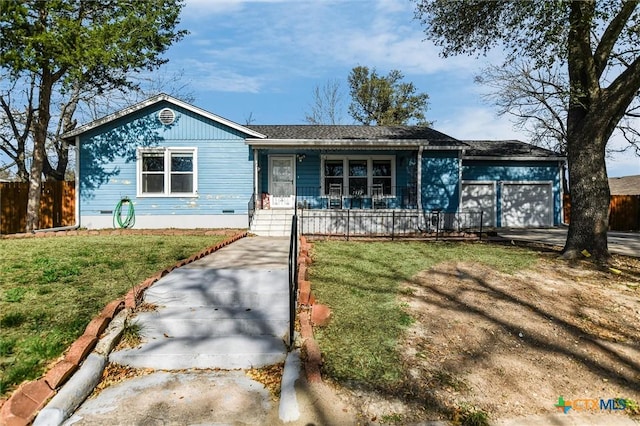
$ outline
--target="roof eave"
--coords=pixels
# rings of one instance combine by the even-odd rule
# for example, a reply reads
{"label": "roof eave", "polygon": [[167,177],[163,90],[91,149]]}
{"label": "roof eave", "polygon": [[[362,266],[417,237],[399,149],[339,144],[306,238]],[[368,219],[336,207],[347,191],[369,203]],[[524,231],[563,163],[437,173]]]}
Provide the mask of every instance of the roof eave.
{"label": "roof eave", "polygon": [[552,161],[556,162],[561,161],[566,161],[566,157],[559,157],[561,156],[553,157],[523,156],[481,156],[467,155],[463,155],[462,160],[467,160],[502,161],[508,160],[511,161]]}
{"label": "roof eave", "polygon": [[465,147],[452,145],[431,145],[432,142],[424,140],[408,140],[386,139],[354,139],[352,140],[338,139],[259,139],[247,138],[244,144],[259,148],[301,148],[312,149],[335,148],[366,148],[364,149],[376,148],[417,149],[422,146],[424,149],[443,150],[461,150]]}

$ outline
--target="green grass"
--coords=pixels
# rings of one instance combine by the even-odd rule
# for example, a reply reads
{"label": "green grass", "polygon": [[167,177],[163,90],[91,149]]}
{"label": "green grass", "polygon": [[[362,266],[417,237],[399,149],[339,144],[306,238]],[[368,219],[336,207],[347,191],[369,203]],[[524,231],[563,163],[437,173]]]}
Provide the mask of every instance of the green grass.
{"label": "green grass", "polygon": [[5,396],[20,383],[40,376],[50,362],[62,354],[69,344],[82,334],[87,324],[110,302],[124,295],[130,288],[163,269],[225,239],[229,235],[199,236],[164,236],[123,235],[119,236],[86,236],[0,240],[0,397]]}
{"label": "green grass", "polygon": [[315,333],[323,352],[325,373],[335,380],[345,383],[354,382],[368,385],[374,388],[389,388],[400,383],[403,375],[396,346],[403,331],[411,322],[411,318],[403,309],[397,297],[401,294],[400,284],[409,280],[419,272],[430,268],[442,262],[459,260],[479,262],[508,273],[529,267],[536,261],[537,257],[533,252],[516,248],[482,244],[466,243],[386,242],[347,242],[325,241],[314,243],[313,250],[314,262],[310,271],[314,294],[319,302],[329,305],[333,312],[331,321],[327,327],[317,329]]}

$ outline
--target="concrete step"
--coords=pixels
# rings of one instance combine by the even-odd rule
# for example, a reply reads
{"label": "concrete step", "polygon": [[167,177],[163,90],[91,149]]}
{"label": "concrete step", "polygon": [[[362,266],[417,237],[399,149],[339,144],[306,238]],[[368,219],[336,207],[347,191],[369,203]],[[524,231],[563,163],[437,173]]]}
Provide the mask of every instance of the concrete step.
{"label": "concrete step", "polygon": [[287,237],[291,234],[289,229],[285,230],[270,230],[272,229],[266,230],[253,230],[252,228],[251,232],[256,235],[262,237]]}
{"label": "concrete step", "polygon": [[192,368],[216,368],[227,369],[260,367],[285,361],[286,355],[286,347],[282,338],[274,336],[225,336],[214,338],[175,338],[171,337],[153,340],[144,344],[138,348],[112,352],[109,358],[110,362],[114,362],[136,368],[148,368],[168,370],[176,370]]}

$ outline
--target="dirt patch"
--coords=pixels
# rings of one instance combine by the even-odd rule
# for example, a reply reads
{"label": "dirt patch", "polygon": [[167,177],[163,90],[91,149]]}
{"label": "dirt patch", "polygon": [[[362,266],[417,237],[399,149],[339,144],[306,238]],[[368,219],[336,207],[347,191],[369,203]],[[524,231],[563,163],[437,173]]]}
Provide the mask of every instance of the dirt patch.
{"label": "dirt patch", "polygon": [[454,417],[462,410],[477,408],[487,412],[492,420],[530,415],[557,414],[556,404],[560,395],[566,400],[624,398],[640,401],[640,276],[640,261],[617,259],[622,273],[585,268],[584,264],[573,267],[547,252],[533,268],[510,275],[493,270],[484,265],[464,262],[444,263],[420,274],[401,288],[403,307],[416,320],[407,330],[399,352],[407,375],[396,398],[365,391],[342,390],[369,421],[390,423]]}

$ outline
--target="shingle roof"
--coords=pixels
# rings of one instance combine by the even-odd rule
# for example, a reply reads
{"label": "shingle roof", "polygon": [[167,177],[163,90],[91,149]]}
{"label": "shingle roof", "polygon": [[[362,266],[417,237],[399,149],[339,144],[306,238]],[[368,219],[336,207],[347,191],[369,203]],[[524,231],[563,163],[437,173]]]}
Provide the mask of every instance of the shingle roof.
{"label": "shingle roof", "polygon": [[372,126],[350,125],[249,125],[248,128],[262,134],[266,135],[269,140],[293,140],[302,141],[301,146],[306,141],[392,141],[396,144],[400,144],[404,141],[415,144],[418,140],[429,145],[458,146],[462,148],[464,144],[460,141],[447,135],[427,127],[403,126]]}
{"label": "shingle roof", "polygon": [[556,158],[562,156],[550,150],[539,147],[523,142],[515,140],[464,140],[463,142],[471,147],[465,151],[465,156],[474,157],[529,157]]}
{"label": "shingle roof", "polygon": [[640,175],[631,175],[633,176],[617,177],[608,179],[610,188],[611,195],[640,195]]}

